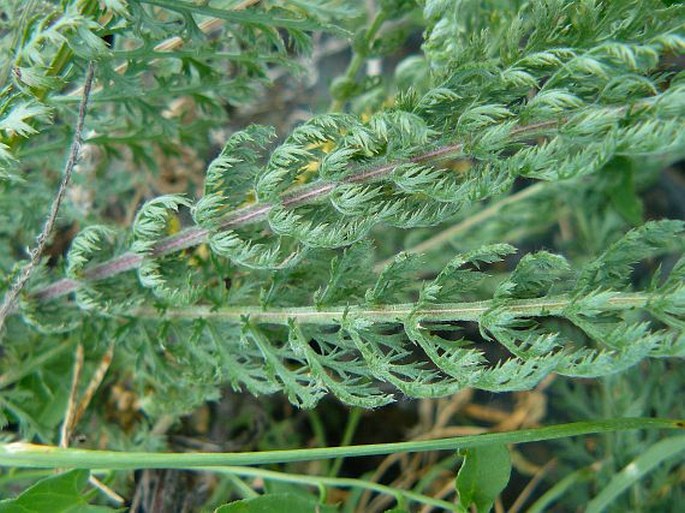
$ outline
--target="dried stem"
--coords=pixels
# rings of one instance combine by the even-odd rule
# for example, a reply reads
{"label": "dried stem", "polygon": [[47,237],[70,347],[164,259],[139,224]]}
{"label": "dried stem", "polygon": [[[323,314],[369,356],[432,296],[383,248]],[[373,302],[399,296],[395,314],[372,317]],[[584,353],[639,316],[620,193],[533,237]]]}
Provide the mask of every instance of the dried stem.
{"label": "dried stem", "polygon": [[[125,503],[126,499],[107,486],[94,476],[92,474],[89,478],[89,483],[95,487],[99,490],[118,507],[122,507]],[[130,511],[135,511],[131,509]]]}
{"label": "dried stem", "polygon": [[77,398],[77,394],[84,363],[84,350],[82,345],[78,344],[75,352],[72,379],[67,405],[66,411],[60,432],[60,436],[59,447],[64,448],[68,447],[70,441],[73,428],[75,424]]}
{"label": "dried stem", "polygon": [[95,393],[101,384],[111,364],[114,353],[114,344],[111,343],[102,358],[98,366],[90,380],[77,406],[74,414],[73,423],[75,426],[80,421]]}

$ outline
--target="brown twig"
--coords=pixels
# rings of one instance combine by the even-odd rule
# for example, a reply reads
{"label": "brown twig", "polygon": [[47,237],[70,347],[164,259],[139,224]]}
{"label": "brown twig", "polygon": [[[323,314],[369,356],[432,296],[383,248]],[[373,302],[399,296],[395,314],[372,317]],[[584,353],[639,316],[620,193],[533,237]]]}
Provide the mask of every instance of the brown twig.
{"label": "brown twig", "polygon": [[73,425],[75,425],[80,421],[95,393],[101,384],[111,363],[114,352],[114,345],[112,342],[101,359],[100,363],[91,378],[79,402],[74,415],[73,421]]}
{"label": "brown twig", "polygon": [[79,384],[84,362],[84,350],[82,345],[78,343],[75,354],[71,386],[67,403],[67,407],[61,428],[59,446],[61,448],[67,448],[71,437],[73,426],[75,425],[76,405],[76,398]]}
{"label": "brown twig", "polygon": [[89,478],[89,483],[100,491],[119,507],[121,507],[126,501],[124,498],[99,480],[99,479],[92,475]]}
{"label": "brown twig", "polygon": [[86,113],[88,100],[94,77],[94,63],[90,61],[86,74],[84,89],[79,108],[78,117],[68,158],[64,170],[63,177],[56,195],[53,201],[45,223],[41,232],[37,238],[36,246],[30,251],[30,260],[21,271],[19,276],[5,296],[3,303],[0,307],[0,334],[2,333],[6,317],[13,310],[15,302],[28,281],[35,268],[38,264],[47,244],[50,235],[54,227],[58,213],[75,166],[78,160],[82,141],[82,136]]}
{"label": "brown twig", "polygon": [[[110,345],[93,375],[81,399],[77,405],[77,395],[84,364],[84,350],[82,345],[78,344],[76,348],[72,379],[64,420],[61,427],[59,446],[66,449],[69,445],[73,430],[86,410],[95,392],[101,383],[112,360],[114,345]],[[126,500],[91,474],[88,483],[97,488],[113,502],[120,507]]]}

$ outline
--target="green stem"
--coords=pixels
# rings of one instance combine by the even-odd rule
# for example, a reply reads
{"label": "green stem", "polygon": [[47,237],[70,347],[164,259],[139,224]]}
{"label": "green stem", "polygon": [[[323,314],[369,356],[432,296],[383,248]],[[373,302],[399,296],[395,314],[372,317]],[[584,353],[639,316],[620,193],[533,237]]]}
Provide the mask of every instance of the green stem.
{"label": "green stem", "polygon": [[[367,56],[366,52],[362,53],[353,49],[354,53],[350,62],[345,72],[342,76],[342,79],[348,81],[354,81],[358,72]],[[375,16],[364,37],[366,45],[368,47],[380,28],[386,17],[385,12],[381,9]],[[344,107],[345,99],[334,99],[329,107],[329,111],[334,112],[340,111]]]}
{"label": "green stem", "polygon": [[[263,323],[287,325],[291,321],[306,324],[326,325],[335,324],[344,318],[362,318],[371,322],[391,322],[411,316],[420,321],[446,322],[453,321],[479,321],[483,315],[502,304],[500,300],[486,300],[469,302],[420,306],[414,303],[367,305],[357,305],[334,307],[319,310],[314,307],[294,307],[274,308],[266,310],[257,306],[245,306],[217,308],[209,305],[189,306],[178,309],[168,309],[161,313],[155,307],[140,307],[131,314],[137,318],[162,319],[216,319],[227,322],[242,323],[246,317],[255,323]],[[502,305],[508,312],[516,317],[548,317],[562,314],[575,301],[572,297],[562,295],[542,298],[511,300]],[[606,299],[602,307],[605,312],[645,307],[649,302],[651,295],[647,293],[622,293],[618,292]]]}
{"label": "green stem", "polygon": [[244,498],[250,498],[257,497],[260,495],[256,492],[246,483],[239,477],[241,475],[237,472],[226,472],[228,479],[238,494]]}
{"label": "green stem", "polygon": [[401,496],[411,501],[428,505],[450,511],[454,511],[454,504],[410,491],[391,487],[376,483],[352,478],[340,478],[284,473],[257,468],[238,466],[224,466],[222,467],[210,467],[197,469],[213,472],[224,473],[245,477],[255,477],[267,480],[301,484],[311,486],[326,486],[340,488],[354,488],[365,489],[393,496]]}
{"label": "green stem", "polygon": [[[362,409],[358,407],[354,407],[349,413],[343,436],[340,445],[343,446],[348,446],[351,442],[362,415]],[[329,477],[334,477],[338,475],[342,466],[344,458],[340,457],[334,461],[329,472]]]}
{"label": "green stem", "polygon": [[307,411],[307,415],[309,419],[309,422],[313,432],[315,440],[317,445],[321,447],[328,446],[327,441],[324,424],[317,410],[313,409]]}
{"label": "green stem", "polygon": [[[312,409],[306,411],[315,441],[317,447],[324,447],[328,446],[325,427],[320,415],[319,414],[317,409]],[[323,468],[323,472],[327,474],[330,472],[325,469],[327,468],[324,464]]]}
{"label": "green stem", "polygon": [[126,470],[152,468],[189,469],[238,465],[260,465],[329,459],[341,457],[356,457],[444,450],[453,451],[496,444],[512,444],[533,442],[608,432],[641,429],[685,429],[685,420],[678,420],[658,418],[616,418],[603,420],[579,422],[532,429],[429,440],[359,445],[355,446],[232,453],[180,453],[124,452],[61,448],[20,442],[0,444],[0,466],[32,468],[72,468]]}

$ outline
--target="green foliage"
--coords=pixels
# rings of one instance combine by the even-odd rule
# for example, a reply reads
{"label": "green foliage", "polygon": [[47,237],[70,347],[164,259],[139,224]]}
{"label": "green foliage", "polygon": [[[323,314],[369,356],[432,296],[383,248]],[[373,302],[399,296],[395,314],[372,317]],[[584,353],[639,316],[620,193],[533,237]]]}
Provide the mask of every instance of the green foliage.
{"label": "green foliage", "polygon": [[313,513],[331,513],[337,511],[337,508],[323,504],[318,503],[313,497],[284,493],[274,493],[266,495],[234,502],[220,507],[215,510],[215,513],[288,513],[292,512]]}
{"label": "green foliage", "polygon": [[618,474],[614,476],[608,486],[596,497],[589,503],[587,511],[591,513],[599,513],[606,510],[615,501],[616,497],[649,472],[663,462],[679,456],[681,452],[685,450],[685,437],[680,436],[657,442],[650,447],[646,451],[627,466]]}
{"label": "green foliage", "polygon": [[472,449],[465,451],[465,460],[459,471],[456,482],[456,486],[459,496],[459,511],[469,511],[472,504],[478,513],[487,513],[491,510],[495,500],[504,489],[509,481],[511,470],[511,458],[507,446],[491,445],[485,447]]}
{"label": "green foliage", "polygon": [[[51,244],[0,329],[0,425],[15,436],[54,444],[68,397],[69,353],[79,344],[86,348],[86,370],[91,374],[111,343],[117,348],[111,378],[136,397],[135,427],[91,428],[121,450],[159,443],[146,424],[176,419],[222,394],[225,387],[257,396],[282,395],[296,407],[312,409],[330,395],[346,405],[372,409],[405,399],[442,399],[469,388],[496,393],[531,390],[551,375],[574,379],[619,376],[662,360],[676,367],[685,355],[684,222],[650,210],[644,191],[663,169],[685,158],[684,6],[682,2],[561,0],[382,0],[373,13],[339,0],[257,1],[65,0],[0,3],[0,68],[7,79],[0,89],[0,293],[9,298],[24,269],[62,174],[61,156],[71,143],[86,68],[96,66],[82,148]],[[347,70],[329,83],[332,107],[284,131],[251,121],[246,128],[219,132],[244,110],[260,104],[276,73],[300,74],[321,44],[346,37],[354,53]],[[490,468],[506,469],[502,447],[493,446],[469,452],[457,480],[461,507],[488,511],[507,479],[483,480]],[[391,74],[366,76],[361,65],[394,53],[411,33],[423,32],[422,50],[403,59]],[[219,508],[252,511],[277,498],[268,495]],[[108,417],[106,398],[92,411],[94,427]],[[433,252],[450,241],[451,251]]]}
{"label": "green foliage", "polygon": [[[192,382],[220,383],[224,380],[257,394],[284,391],[293,403],[311,408],[328,391],[353,406],[379,406],[392,400],[392,396],[379,392],[383,382],[392,384],[404,395],[415,397],[440,397],[468,386],[493,391],[521,390],[532,386],[551,372],[572,376],[597,377],[622,370],[649,356],[682,356],[682,343],[677,335],[678,320],[668,322],[674,331],[668,334],[646,319],[633,321],[635,308],[665,321],[667,312],[678,313],[683,284],[665,283],[648,292],[632,293],[624,289],[633,263],[652,256],[682,237],[684,223],[675,221],[651,222],[628,233],[596,259],[573,271],[564,258],[545,252],[527,254],[509,274],[501,277],[490,298],[478,293],[490,276],[473,265],[492,265],[514,250],[506,244],[488,245],[454,258],[436,277],[419,287],[418,301],[411,301],[421,267],[419,258],[399,254],[376,278],[356,271],[368,261],[369,245],[354,246],[333,262],[330,271],[307,277],[289,268],[253,278],[251,286],[278,287],[282,292],[297,287],[311,291],[304,304],[298,295],[282,296],[277,306],[200,304],[178,308],[169,305],[161,316],[154,308],[141,306],[135,308],[137,321],[130,320],[120,333],[122,340],[145,340],[151,333],[189,342],[165,350],[185,373],[167,385],[181,388]],[[483,338],[499,343],[513,356],[490,363],[476,341],[446,339],[441,330],[467,321],[479,323]],[[165,224],[165,209],[157,215],[157,205],[177,206],[176,198],[162,198],[145,206],[139,215],[153,233]],[[566,338],[547,321],[565,318],[583,332],[575,340]],[[321,254],[311,253],[296,265],[312,269]],[[147,285],[159,302],[165,299],[166,290]],[[143,305],[147,292],[141,287],[137,301],[130,290],[132,302]],[[407,342],[413,342],[425,353],[423,361]],[[143,260],[141,283],[150,278]],[[332,286],[344,287],[345,294],[333,295]],[[357,278],[342,280],[341,269]],[[307,341],[316,340],[320,350],[313,349]],[[173,407],[179,407],[175,393]]]}
{"label": "green foliage", "polygon": [[120,511],[109,507],[90,505],[82,493],[87,484],[90,473],[86,470],[73,470],[43,479],[27,489],[16,498],[0,501],[0,512],[5,513],[102,513]]}

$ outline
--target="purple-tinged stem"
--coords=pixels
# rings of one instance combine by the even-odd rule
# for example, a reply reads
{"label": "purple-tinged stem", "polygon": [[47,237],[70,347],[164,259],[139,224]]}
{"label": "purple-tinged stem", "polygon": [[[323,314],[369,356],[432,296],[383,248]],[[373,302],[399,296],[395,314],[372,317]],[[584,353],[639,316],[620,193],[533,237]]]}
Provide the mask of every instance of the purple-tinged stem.
{"label": "purple-tinged stem", "polygon": [[[283,194],[279,204],[260,203],[240,208],[229,214],[221,224],[219,229],[230,229],[264,220],[272,209],[278,206],[292,208],[323,199],[341,183],[366,183],[386,177],[399,165],[406,163],[416,163],[435,160],[459,153],[465,148],[462,142],[438,148],[403,161],[389,163],[349,175],[338,182],[317,182],[303,186]],[[198,245],[206,241],[210,234],[209,230],[197,226],[186,229],[175,235],[160,240],[151,251],[150,257],[160,257],[175,253]],[[100,281],[139,267],[144,257],[139,254],[127,252],[106,262],[94,265],[83,272],[84,281]],[[41,301],[46,301],[70,294],[82,286],[80,281],[64,278],[34,293],[33,297]],[[558,126],[559,120],[540,122],[515,128],[511,131],[510,136],[531,136],[538,131]]]}

